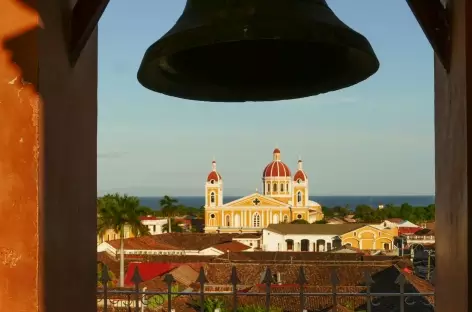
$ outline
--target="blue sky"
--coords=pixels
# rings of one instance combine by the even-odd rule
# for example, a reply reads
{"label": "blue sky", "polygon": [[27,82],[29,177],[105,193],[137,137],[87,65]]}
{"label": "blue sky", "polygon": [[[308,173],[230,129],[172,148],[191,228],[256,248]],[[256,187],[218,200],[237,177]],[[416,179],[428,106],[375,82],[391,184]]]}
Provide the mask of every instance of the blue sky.
{"label": "blue sky", "polygon": [[148,91],[137,82],[136,73],[145,50],[171,27],[182,12],[186,0],[141,0],[131,5],[128,0],[113,0],[109,5],[99,25],[99,97],[98,190],[100,194],[118,191],[140,196],[151,195],[202,195],[205,177],[211,169],[211,162],[214,156],[225,183],[225,195],[245,195],[260,187],[262,170],[272,157],[272,151],[277,144],[281,150],[283,159],[294,171],[299,154],[302,158],[310,181],[310,195],[399,195],[434,194],[433,57],[433,52],[405,1],[354,0],[330,0],[329,5],[344,22],[367,37],[371,43],[381,63],[380,71],[364,82],[344,90],[316,97],[271,103],[205,103],[176,99]]}

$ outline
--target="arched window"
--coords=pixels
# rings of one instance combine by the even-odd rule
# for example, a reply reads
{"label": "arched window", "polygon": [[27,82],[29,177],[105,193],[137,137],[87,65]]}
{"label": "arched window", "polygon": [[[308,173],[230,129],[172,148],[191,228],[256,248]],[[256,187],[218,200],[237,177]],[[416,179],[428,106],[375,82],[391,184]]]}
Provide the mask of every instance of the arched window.
{"label": "arched window", "polygon": [[211,192],[210,197],[210,201],[211,203],[215,203],[215,193],[213,192]]}
{"label": "arched window", "polygon": [[289,184],[287,182],[286,187],[287,192],[289,192]]}
{"label": "arched window", "polygon": [[280,191],[283,192],[284,192],[284,185],[285,184],[281,183],[281,187]]}
{"label": "arched window", "polygon": [[231,225],[230,216],[228,215],[226,215],[226,226],[230,227],[229,226]]}
{"label": "arched window", "polygon": [[270,193],[270,183],[267,183],[266,193]]}
{"label": "arched window", "polygon": [[274,183],[273,186],[273,191],[276,192],[277,192],[277,183]]}
{"label": "arched window", "polygon": [[297,202],[300,203],[302,202],[302,195],[300,191],[298,192],[297,193]]}
{"label": "arched window", "polygon": [[260,227],[260,215],[257,213],[255,213],[253,217],[253,227]]}

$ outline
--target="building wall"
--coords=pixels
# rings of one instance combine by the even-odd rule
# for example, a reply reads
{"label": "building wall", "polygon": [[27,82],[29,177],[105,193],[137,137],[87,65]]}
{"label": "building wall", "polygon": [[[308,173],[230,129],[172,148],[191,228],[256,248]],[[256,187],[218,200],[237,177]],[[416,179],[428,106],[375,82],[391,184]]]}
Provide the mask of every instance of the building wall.
{"label": "building wall", "polygon": [[[97,31],[93,33],[74,69],[70,67],[68,54],[69,18],[74,1],[47,0],[37,1],[2,0],[0,4],[0,209],[0,277],[0,311],[79,312],[96,310],[96,274],[83,274],[96,272],[96,261],[97,119]],[[63,285],[74,285],[73,291]]]}
{"label": "building wall", "polygon": [[382,230],[372,226],[366,226],[347,233],[340,236],[342,240],[343,245],[349,244],[353,247],[365,250],[392,250],[394,247],[393,243],[394,241],[394,237],[398,235],[398,229],[396,228],[388,230]]}
{"label": "building wall", "polygon": [[314,252],[316,249],[315,244],[321,246],[318,251],[326,251],[329,249],[328,242],[333,249],[333,240],[336,235],[307,235],[285,234],[285,235],[274,232],[264,228],[262,238],[262,245],[264,251],[288,251],[287,240],[293,240],[293,251],[301,251],[302,244],[302,240],[308,240],[308,251]]}

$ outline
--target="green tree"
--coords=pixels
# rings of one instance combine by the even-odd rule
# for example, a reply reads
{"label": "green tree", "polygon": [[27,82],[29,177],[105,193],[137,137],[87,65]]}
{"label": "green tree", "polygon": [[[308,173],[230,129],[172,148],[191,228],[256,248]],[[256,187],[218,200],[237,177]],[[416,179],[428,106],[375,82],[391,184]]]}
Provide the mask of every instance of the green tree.
{"label": "green tree", "polygon": [[305,220],[301,219],[296,219],[298,220],[294,220],[290,223],[295,224],[309,224],[309,222]]}
{"label": "green tree", "polygon": [[167,232],[169,233],[176,232],[178,233],[183,232],[183,228],[180,226],[179,226],[178,222],[175,221],[175,219],[173,220],[171,220],[171,229],[169,229],[168,224],[170,223],[165,224],[162,226],[162,230]]}
{"label": "green tree", "polygon": [[312,223],[315,224],[327,224],[327,221],[323,219],[324,220],[318,220]]}
{"label": "green tree", "polygon": [[[174,198],[172,198],[167,195],[165,195],[160,201],[161,211],[162,215],[166,217],[167,219],[168,224],[171,224],[172,217],[173,217],[177,214],[178,208],[178,200]],[[170,230],[167,232],[171,233],[173,227],[171,226],[167,229]]]}
{"label": "green tree", "polygon": [[117,194],[108,194],[98,200],[98,210],[97,231],[99,235],[103,235],[106,230],[111,229],[120,234],[120,287],[124,287],[124,234],[125,226],[129,226],[133,234],[136,236],[149,234],[148,228],[141,223],[140,217],[151,214],[150,208],[144,208],[140,206],[139,198]]}
{"label": "green tree", "polygon": [[406,220],[410,219],[411,216],[413,211],[413,207],[407,203],[405,203],[401,205],[400,210],[400,218]]}

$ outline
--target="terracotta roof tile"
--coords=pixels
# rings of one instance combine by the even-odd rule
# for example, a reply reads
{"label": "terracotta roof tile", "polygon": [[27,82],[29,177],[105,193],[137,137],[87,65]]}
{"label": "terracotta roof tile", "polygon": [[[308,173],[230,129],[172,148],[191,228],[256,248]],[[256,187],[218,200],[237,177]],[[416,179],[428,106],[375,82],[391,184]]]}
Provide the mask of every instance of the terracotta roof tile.
{"label": "terracotta roof tile", "polygon": [[228,252],[226,251],[235,252],[241,252],[252,248],[248,246],[237,241],[230,241],[232,242],[228,242],[212,246],[213,247],[223,252]]}
{"label": "terracotta roof tile", "polygon": [[[153,236],[144,236],[140,237],[128,238],[124,240],[124,248],[127,250],[178,250],[177,247],[160,241],[156,238],[158,235]],[[107,242],[111,246],[116,249],[120,249],[120,239],[116,240],[112,240]]]}

